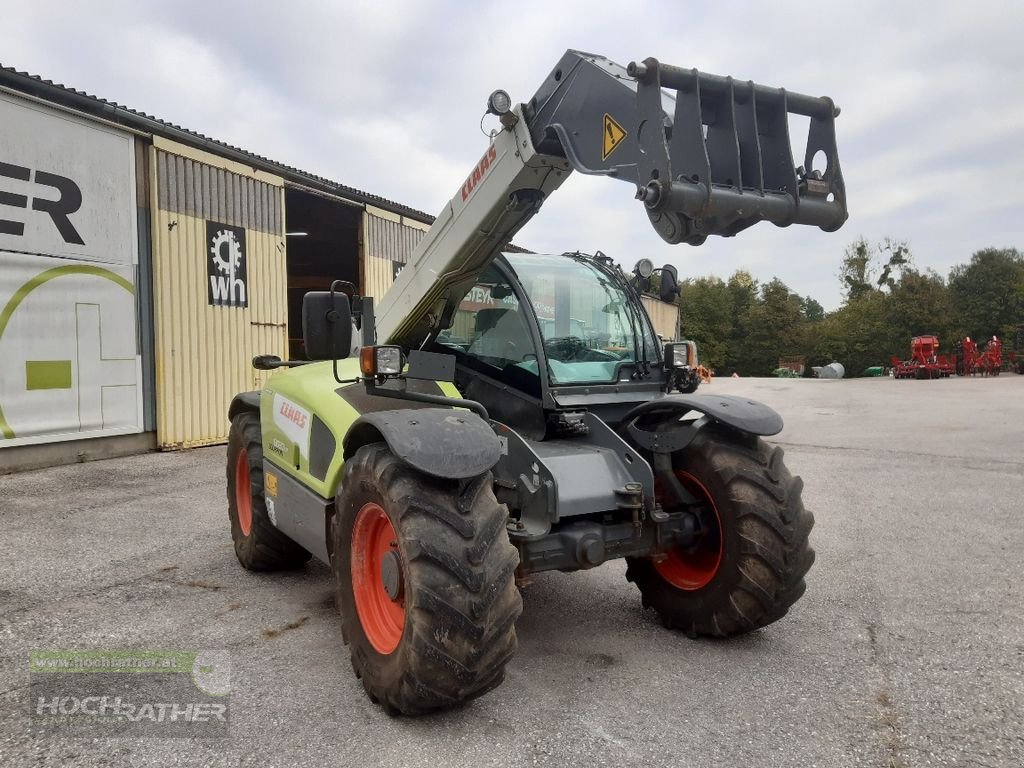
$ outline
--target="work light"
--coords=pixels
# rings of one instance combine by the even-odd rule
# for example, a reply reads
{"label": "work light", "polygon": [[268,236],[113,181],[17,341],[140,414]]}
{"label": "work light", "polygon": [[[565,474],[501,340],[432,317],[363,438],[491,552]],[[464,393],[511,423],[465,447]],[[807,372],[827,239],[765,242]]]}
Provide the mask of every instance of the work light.
{"label": "work light", "polygon": [[360,370],[364,376],[395,376],[401,374],[403,367],[403,356],[400,346],[368,346],[360,349]]}
{"label": "work light", "polygon": [[650,278],[654,271],[654,266],[652,260],[645,258],[641,258],[636,264],[634,268],[635,273],[639,275],[640,277],[645,279]]}
{"label": "work light", "polygon": [[675,342],[673,343],[667,343],[664,348],[664,368],[669,369],[691,366],[695,364],[695,356],[693,347],[690,343],[684,342]]}
{"label": "work light", "polygon": [[489,96],[487,104],[487,112],[499,116],[505,115],[511,110],[512,102],[510,95],[505,90],[497,89]]}

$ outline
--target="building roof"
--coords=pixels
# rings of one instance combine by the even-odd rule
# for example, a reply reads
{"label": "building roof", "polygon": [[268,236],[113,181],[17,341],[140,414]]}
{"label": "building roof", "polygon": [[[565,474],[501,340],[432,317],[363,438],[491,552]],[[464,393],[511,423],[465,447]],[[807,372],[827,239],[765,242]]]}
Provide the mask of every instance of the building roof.
{"label": "building roof", "polygon": [[364,204],[368,204],[427,223],[433,223],[434,216],[393,201],[278,162],[122,105],[34,75],[0,65],[0,87],[24,94],[116,124],[146,133],[159,135],[281,177],[288,181],[322,192]]}

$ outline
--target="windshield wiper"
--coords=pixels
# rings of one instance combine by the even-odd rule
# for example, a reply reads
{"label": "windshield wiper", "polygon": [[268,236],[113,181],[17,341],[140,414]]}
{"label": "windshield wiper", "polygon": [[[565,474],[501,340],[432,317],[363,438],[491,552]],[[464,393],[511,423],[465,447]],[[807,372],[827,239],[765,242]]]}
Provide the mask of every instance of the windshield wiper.
{"label": "windshield wiper", "polygon": [[625,302],[628,306],[627,311],[630,317],[630,322],[634,329],[634,336],[638,335],[635,329],[639,324],[641,328],[640,335],[640,359],[635,378],[645,378],[651,375],[650,364],[647,354],[647,339],[646,332],[642,329],[643,321],[639,308],[642,304],[638,294],[626,279],[619,281],[625,284],[626,290],[630,292],[633,300]]}

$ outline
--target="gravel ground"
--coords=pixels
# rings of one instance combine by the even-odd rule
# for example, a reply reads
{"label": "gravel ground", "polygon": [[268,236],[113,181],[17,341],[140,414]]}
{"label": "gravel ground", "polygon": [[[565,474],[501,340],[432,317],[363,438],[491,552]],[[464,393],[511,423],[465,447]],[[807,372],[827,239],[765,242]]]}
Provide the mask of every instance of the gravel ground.
{"label": "gravel ground", "polygon": [[[241,570],[233,555],[226,516],[223,447],[134,457],[0,477],[0,724],[0,765],[409,766],[882,766],[1019,766],[1024,764],[1024,532],[1020,516],[1024,487],[1024,376],[982,380],[907,381],[717,380],[702,391],[754,396],[780,410],[788,425],[775,441],[785,447],[788,466],[806,481],[804,500],[818,520],[811,539],[819,557],[808,578],[808,592],[784,620],[752,635],[725,642],[693,641],[662,628],[625,578],[621,561],[581,574],[542,574],[525,590],[525,612],[518,626],[520,649],[501,688],[455,712],[418,719],[390,719],[366,699],[343,651],[327,567],[316,564],[286,575],[258,575]],[[81,739],[36,736],[29,717],[28,653],[49,648],[226,648],[231,660],[230,730],[228,739]]]}

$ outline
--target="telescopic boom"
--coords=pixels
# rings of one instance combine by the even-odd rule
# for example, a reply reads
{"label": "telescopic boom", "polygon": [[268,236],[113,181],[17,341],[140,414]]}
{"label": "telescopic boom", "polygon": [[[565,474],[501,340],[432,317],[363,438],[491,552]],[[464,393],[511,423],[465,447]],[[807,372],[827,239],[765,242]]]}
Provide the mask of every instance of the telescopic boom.
{"label": "telescopic boom", "polygon": [[[497,109],[503,127],[453,198],[441,212],[376,310],[378,340],[415,348],[450,324],[457,305],[478,277],[572,171],[618,179],[632,185],[655,230],[666,242],[699,245],[710,235],[732,236],[759,222],[813,225],[830,232],[840,228],[847,218],[846,198],[836,145],[835,120],[840,111],[831,100],[662,64],[652,57],[623,67],[601,56],[568,50],[529,102]],[[810,118],[802,165],[796,166],[788,130],[791,113]]]}

